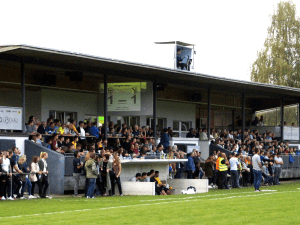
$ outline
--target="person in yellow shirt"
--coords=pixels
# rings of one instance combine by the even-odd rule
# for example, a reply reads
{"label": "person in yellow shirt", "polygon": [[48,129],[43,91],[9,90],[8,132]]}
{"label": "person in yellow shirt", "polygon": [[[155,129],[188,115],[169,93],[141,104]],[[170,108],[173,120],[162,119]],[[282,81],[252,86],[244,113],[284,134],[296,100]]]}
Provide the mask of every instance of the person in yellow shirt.
{"label": "person in yellow shirt", "polygon": [[77,135],[76,137],[75,135],[74,140],[72,143],[74,146],[76,150],[77,144],[79,139]]}
{"label": "person in yellow shirt", "polygon": [[59,135],[64,135],[65,133],[65,123],[63,123],[62,122],[61,127],[59,127],[58,131],[57,131]]}
{"label": "person in yellow shirt", "polygon": [[169,189],[165,187],[167,186],[163,184],[162,183],[159,177],[159,171],[155,171],[154,180],[156,187],[155,186],[155,191],[156,191],[158,195],[169,195],[167,194],[171,195],[171,193]]}
{"label": "person in yellow shirt", "polygon": [[79,135],[79,134],[75,126],[76,125],[76,121],[74,120],[70,120],[70,128],[71,126],[70,130],[71,129],[77,134],[75,135]]}

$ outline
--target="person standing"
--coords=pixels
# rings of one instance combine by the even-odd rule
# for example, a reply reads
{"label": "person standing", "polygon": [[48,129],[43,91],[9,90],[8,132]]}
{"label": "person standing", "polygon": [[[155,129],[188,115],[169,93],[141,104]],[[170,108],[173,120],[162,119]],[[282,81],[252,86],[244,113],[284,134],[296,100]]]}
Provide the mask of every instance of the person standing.
{"label": "person standing", "polygon": [[238,160],[234,155],[235,154],[232,154],[230,159],[229,161],[230,165],[230,169],[231,181],[232,188],[239,188],[239,184],[238,180],[239,178],[238,173],[238,169],[240,169],[240,166]]}
{"label": "person standing", "polygon": [[85,163],[86,177],[88,180],[88,187],[87,194],[86,198],[95,198],[94,195],[95,186],[96,180],[98,174],[95,161],[96,156],[94,152],[90,153],[90,157],[88,161]]}
{"label": "person standing", "polygon": [[205,167],[205,175],[208,179],[209,182],[207,183],[212,187],[214,186],[213,179],[213,168],[214,164],[213,157],[214,156],[210,155],[205,162],[204,169]]}
{"label": "person standing", "polygon": [[188,179],[193,179],[193,175],[195,172],[195,168],[194,157],[193,159],[194,155],[194,152],[191,152],[188,156],[188,160],[186,164],[187,178]]}
{"label": "person standing", "polygon": [[48,154],[45,152],[41,152],[40,156],[40,160],[38,162],[39,168],[42,173],[41,176],[41,184],[39,192],[41,198],[45,198],[49,196],[46,195],[46,192],[48,188],[49,185],[48,180],[48,169],[46,159],[48,158]]}
{"label": "person standing", "polygon": [[103,193],[103,196],[106,196],[107,194],[111,189],[110,172],[112,169],[112,162],[110,161],[109,160],[110,155],[109,154],[105,154],[103,157],[103,160],[99,162],[99,165],[102,182],[102,189],[106,191],[106,193]]}
{"label": "person standing", "polygon": [[113,173],[111,175],[111,182],[112,196],[116,195],[115,194],[115,182],[117,183],[120,195],[121,196],[123,196],[122,191],[120,176],[121,172],[121,163],[119,159],[118,154],[115,154],[114,157],[112,165]]}
{"label": "person standing", "polygon": [[223,153],[222,152],[221,157],[219,161],[219,180],[220,178],[218,189],[224,189],[222,188],[229,189],[230,189],[227,184],[227,175],[229,162],[228,161],[225,153]]}
{"label": "person standing", "polygon": [[2,152],[3,156],[4,157],[0,158],[1,170],[1,178],[0,176],[1,181],[2,191],[2,195],[1,200],[6,200],[6,193],[8,189],[8,200],[14,200],[12,197],[11,189],[9,188],[8,188],[11,184],[11,179],[12,175],[10,161],[8,157],[8,152],[6,151],[4,151]]}
{"label": "person standing", "polygon": [[281,168],[283,164],[283,161],[281,157],[280,158],[281,153],[279,151],[274,158],[274,185],[280,185],[279,178],[281,172]]}
{"label": "person standing", "polygon": [[217,156],[219,157],[216,159],[215,168],[216,173],[215,171],[215,177],[214,177],[216,185],[218,186],[220,185],[219,182],[220,178],[219,180],[219,170],[220,160],[222,157],[222,153],[220,152],[218,152]]}
{"label": "person standing", "polygon": [[73,160],[73,169],[74,185],[74,196],[76,197],[78,195],[78,191],[80,180],[81,173],[83,165],[84,164],[80,162],[80,154],[79,156],[78,151],[76,151],[74,152],[74,156],[75,158]]}
{"label": "person standing", "polygon": [[21,155],[23,156],[20,156],[18,164],[19,164],[19,168],[21,168],[22,172],[26,174],[27,175],[21,175],[22,185],[21,194],[20,199],[25,199],[24,194],[25,189],[26,185],[28,189],[28,195],[29,193],[28,199],[30,199],[37,198],[33,196],[31,192],[32,188],[32,185],[29,179],[28,173],[29,175],[30,171],[30,170],[28,166],[27,167],[26,158],[27,160],[26,155]]}
{"label": "person standing", "polygon": [[262,178],[262,167],[261,160],[259,155],[260,151],[257,147],[256,149],[255,147],[254,152],[255,153],[252,159],[253,166],[254,184],[255,192],[260,192],[260,190],[259,189]]}
{"label": "person standing", "polygon": [[[32,196],[34,196],[35,183],[36,184],[37,184],[39,188],[40,191],[41,187],[40,178],[42,173],[39,169],[38,163],[39,159],[39,157],[37,156],[33,156],[31,165],[31,169],[30,180],[32,185],[31,192]],[[40,193],[39,193],[40,195],[42,194]]]}
{"label": "person standing", "polygon": [[163,131],[162,135],[161,133],[161,138],[160,142],[164,147],[164,149],[167,149],[169,146],[169,139],[168,130],[166,127]]}

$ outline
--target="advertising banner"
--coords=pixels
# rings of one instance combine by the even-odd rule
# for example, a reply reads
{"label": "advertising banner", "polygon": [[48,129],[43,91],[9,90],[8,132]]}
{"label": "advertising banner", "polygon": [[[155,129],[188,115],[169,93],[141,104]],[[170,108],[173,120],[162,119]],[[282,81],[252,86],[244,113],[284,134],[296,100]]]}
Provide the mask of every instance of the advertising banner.
{"label": "advertising banner", "polygon": [[0,106],[0,129],[3,130],[22,130],[22,108],[10,107]]}

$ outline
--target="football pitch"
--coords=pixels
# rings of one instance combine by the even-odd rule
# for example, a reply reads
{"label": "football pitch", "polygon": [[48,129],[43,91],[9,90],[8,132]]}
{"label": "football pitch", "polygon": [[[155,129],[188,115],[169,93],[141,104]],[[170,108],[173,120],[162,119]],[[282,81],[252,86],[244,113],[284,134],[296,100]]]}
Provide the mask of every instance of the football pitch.
{"label": "football pitch", "polygon": [[85,224],[192,224],[300,224],[299,206],[300,192],[300,182],[288,182],[278,186],[262,187],[260,192],[255,192],[253,187],[247,188],[224,190],[210,189],[208,193],[192,195],[150,196],[130,196],[98,197],[94,199],[90,199],[69,197],[46,199],[18,200],[14,201],[0,201],[0,224]]}

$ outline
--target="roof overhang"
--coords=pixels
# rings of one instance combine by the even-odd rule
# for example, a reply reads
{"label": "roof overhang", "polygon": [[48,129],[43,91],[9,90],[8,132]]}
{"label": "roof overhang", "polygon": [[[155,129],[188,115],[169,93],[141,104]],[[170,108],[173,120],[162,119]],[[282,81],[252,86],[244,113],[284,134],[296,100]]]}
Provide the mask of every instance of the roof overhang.
{"label": "roof overhang", "polygon": [[219,77],[193,72],[167,68],[144,64],[140,64],[127,61],[124,61],[78,53],[55,50],[23,45],[17,45],[15,46],[0,46],[0,59],[26,63],[61,68],[68,70],[76,70],[111,75],[136,78],[147,81],[162,83],[178,84],[179,85],[211,89],[215,91],[221,90],[230,92],[243,93],[247,95],[265,97],[283,97],[293,99],[300,99],[300,89],[296,88],[252,82],[231,79]]}

